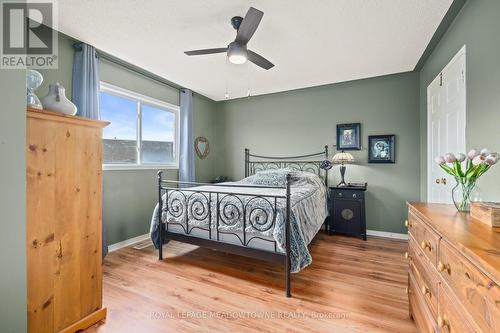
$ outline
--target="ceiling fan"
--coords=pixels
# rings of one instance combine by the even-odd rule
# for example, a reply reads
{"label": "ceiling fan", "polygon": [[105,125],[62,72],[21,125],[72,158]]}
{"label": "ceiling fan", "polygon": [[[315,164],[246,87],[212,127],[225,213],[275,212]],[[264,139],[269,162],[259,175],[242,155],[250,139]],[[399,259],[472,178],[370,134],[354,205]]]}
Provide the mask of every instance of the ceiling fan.
{"label": "ceiling fan", "polygon": [[231,19],[231,23],[234,29],[238,31],[235,40],[226,47],[222,48],[203,49],[199,50],[185,51],[185,54],[189,56],[198,55],[202,55],[220,53],[227,53],[228,60],[235,64],[243,64],[248,60],[257,65],[267,70],[275,66],[274,64],[258,54],[252,51],[247,49],[247,44],[255,32],[263,16],[263,12],[252,7],[250,7],[244,18],[236,16]]}

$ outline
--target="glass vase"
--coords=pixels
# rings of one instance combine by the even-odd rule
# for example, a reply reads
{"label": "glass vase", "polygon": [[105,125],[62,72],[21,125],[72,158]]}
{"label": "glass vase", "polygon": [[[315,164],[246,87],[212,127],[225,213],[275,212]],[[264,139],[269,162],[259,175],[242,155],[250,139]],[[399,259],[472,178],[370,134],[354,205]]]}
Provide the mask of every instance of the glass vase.
{"label": "glass vase", "polygon": [[470,206],[471,202],[475,201],[480,200],[480,196],[478,188],[475,181],[470,181],[468,182],[459,178],[455,178],[457,184],[452,190],[452,197],[454,204],[458,211],[463,212],[470,212]]}

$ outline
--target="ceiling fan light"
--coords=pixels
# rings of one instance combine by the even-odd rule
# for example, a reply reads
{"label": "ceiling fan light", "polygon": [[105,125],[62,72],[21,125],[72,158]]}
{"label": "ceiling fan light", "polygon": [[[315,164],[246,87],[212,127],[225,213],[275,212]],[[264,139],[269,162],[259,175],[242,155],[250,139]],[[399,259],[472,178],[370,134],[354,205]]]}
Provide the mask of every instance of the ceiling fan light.
{"label": "ceiling fan light", "polygon": [[234,42],[229,45],[228,50],[228,58],[231,63],[236,64],[244,64],[247,60],[248,56],[247,55],[247,51],[246,46],[242,46]]}
{"label": "ceiling fan light", "polygon": [[244,64],[247,60],[246,56],[242,55],[241,55],[235,54],[237,55],[230,55],[229,57],[229,61],[234,64]]}

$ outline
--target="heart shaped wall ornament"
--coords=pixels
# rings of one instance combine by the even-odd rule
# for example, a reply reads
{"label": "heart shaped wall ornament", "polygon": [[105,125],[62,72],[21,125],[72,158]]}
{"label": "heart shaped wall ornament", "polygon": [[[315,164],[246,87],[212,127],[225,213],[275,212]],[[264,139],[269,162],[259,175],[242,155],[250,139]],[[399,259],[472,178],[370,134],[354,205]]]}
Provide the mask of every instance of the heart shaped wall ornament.
{"label": "heart shaped wall ornament", "polygon": [[196,153],[199,158],[203,160],[204,159],[208,156],[210,152],[210,148],[208,139],[204,137],[197,137],[195,140],[194,144]]}

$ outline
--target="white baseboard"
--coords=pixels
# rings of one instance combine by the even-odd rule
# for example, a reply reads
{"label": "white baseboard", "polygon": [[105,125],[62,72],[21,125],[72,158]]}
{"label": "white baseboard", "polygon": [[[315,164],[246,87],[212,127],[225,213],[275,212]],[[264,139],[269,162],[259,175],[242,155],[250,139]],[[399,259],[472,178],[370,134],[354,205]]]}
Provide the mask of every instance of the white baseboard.
{"label": "white baseboard", "polygon": [[[150,235],[149,233],[122,241],[108,246],[108,252],[112,252],[120,249],[149,239]],[[408,235],[406,234],[395,233],[385,232],[373,230],[367,230],[367,236],[373,236],[382,237],[395,239],[408,240]]]}
{"label": "white baseboard", "polygon": [[367,230],[367,235],[369,236],[373,236],[389,238],[405,240],[408,240],[408,236],[407,234],[395,233],[387,232],[372,230]]}
{"label": "white baseboard", "polygon": [[108,248],[108,252],[112,252],[131,245],[138,243],[145,240],[149,239],[150,235],[149,233],[142,235],[132,238],[113,244],[109,245]]}

